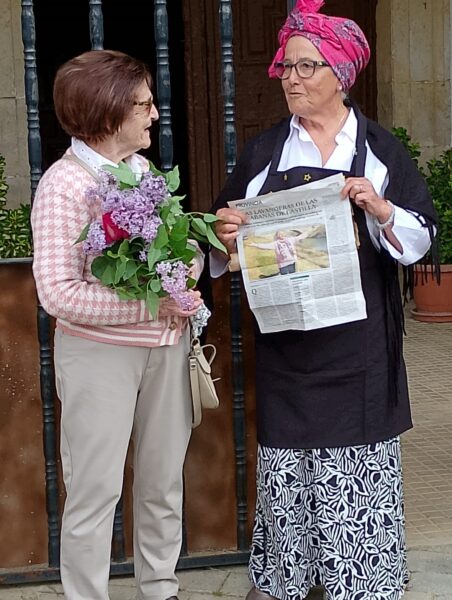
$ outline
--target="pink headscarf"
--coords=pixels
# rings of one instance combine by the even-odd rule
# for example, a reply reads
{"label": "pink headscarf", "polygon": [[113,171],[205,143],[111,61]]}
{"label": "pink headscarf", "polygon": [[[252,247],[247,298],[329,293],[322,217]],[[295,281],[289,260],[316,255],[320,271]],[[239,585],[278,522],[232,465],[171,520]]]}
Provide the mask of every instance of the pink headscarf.
{"label": "pink headscarf", "polygon": [[279,33],[278,38],[280,46],[268,71],[270,78],[276,78],[274,63],[284,61],[286,44],[291,37],[297,35],[303,36],[310,40],[329,64],[342,85],[345,92],[349,90],[355,82],[357,76],[369,62],[370,54],[370,49],[364,33],[353,20],[319,14],[318,10],[324,5],[324,0],[297,0],[296,6],[289,15]]}

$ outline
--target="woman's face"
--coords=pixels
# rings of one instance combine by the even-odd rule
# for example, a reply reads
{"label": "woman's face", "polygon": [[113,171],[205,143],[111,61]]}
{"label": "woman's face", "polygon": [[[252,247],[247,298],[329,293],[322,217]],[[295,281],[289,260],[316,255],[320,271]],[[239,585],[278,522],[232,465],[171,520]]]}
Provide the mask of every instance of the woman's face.
{"label": "woman's face", "polygon": [[[315,70],[314,75],[309,78],[302,78],[297,74],[296,69],[292,68],[289,78],[282,81],[282,85],[290,112],[304,118],[310,118],[326,111],[335,104],[340,97],[339,81],[330,67],[318,66]],[[313,44],[305,37],[297,35],[290,38],[286,46],[284,61],[293,64],[302,59],[309,59],[317,61],[326,61]]]}
{"label": "woman's face", "polygon": [[151,145],[150,130],[153,121],[157,120],[159,117],[158,111],[153,103],[153,97],[146,80],[136,88],[135,95],[135,101],[129,114],[123,122],[118,132],[115,137],[118,144],[125,153],[125,157],[139,150],[147,148]]}

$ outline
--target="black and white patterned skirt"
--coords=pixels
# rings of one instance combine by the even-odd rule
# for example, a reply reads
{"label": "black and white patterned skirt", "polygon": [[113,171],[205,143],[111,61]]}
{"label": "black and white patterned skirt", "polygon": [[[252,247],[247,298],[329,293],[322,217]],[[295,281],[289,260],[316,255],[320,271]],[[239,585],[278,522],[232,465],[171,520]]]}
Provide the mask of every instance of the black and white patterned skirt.
{"label": "black and white patterned skirt", "polygon": [[250,578],[257,588],[281,600],[303,600],[313,585],[325,585],[328,600],[399,600],[409,579],[406,563],[400,442],[399,437],[367,446],[306,450],[278,449],[259,446],[258,450],[257,483],[257,504],[250,563]]}

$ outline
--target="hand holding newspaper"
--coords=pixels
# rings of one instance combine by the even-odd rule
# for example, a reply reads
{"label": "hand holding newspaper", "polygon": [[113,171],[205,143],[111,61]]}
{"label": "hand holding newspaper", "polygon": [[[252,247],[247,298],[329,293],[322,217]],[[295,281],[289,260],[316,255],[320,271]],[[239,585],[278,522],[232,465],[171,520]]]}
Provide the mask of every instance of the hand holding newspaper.
{"label": "hand holding newspaper", "polygon": [[246,212],[249,222],[241,227],[237,240],[238,254],[249,305],[256,318],[262,333],[276,332],[286,330],[310,330],[354,321],[366,318],[366,305],[362,290],[358,257],[350,202],[341,199],[340,192],[344,185],[344,176],[335,175],[320,181],[287,190],[247,199],[228,202],[229,206]]}

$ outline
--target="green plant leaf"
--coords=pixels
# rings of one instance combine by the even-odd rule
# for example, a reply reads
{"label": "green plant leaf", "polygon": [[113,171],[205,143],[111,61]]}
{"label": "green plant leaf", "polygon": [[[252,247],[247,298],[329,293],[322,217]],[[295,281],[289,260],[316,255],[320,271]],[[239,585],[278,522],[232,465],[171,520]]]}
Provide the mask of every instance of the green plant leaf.
{"label": "green plant leaf", "polygon": [[95,258],[92,264],[91,269],[93,275],[97,278],[105,285],[109,287],[114,284],[116,271],[113,261],[108,260],[108,257],[104,256],[100,256]]}
{"label": "green plant leaf", "polygon": [[123,279],[126,281],[132,278],[137,272],[141,265],[136,262],[132,260],[130,260],[126,262],[126,267],[123,275]]}
{"label": "green plant leaf", "polygon": [[125,162],[121,161],[117,168],[112,165],[102,165],[102,169],[103,169],[113,174],[117,179],[119,183],[124,184],[128,187],[136,187],[139,183],[137,180],[136,176],[132,170]]}
{"label": "green plant leaf", "polygon": [[198,233],[206,238],[207,234],[207,226],[206,222],[202,219],[197,217],[193,217],[191,221],[192,226]]}
{"label": "green plant leaf", "polygon": [[160,279],[152,279],[149,286],[152,291],[156,293],[161,292],[159,291],[163,288],[162,287]]}
{"label": "green plant leaf", "polygon": [[168,191],[171,193],[175,191],[179,188],[180,184],[180,180],[179,167],[175,166],[171,171],[167,172],[164,176],[166,180]]}
{"label": "green plant leaf", "polygon": [[210,213],[205,213],[203,216],[203,220],[207,223],[212,223],[218,221],[222,220],[221,219],[215,215],[214,215]]}
{"label": "green plant leaf", "polygon": [[161,255],[161,253],[160,249],[155,248],[153,244],[148,252],[147,262],[149,271],[153,271],[156,262],[160,259]]}
{"label": "green plant leaf", "polygon": [[217,237],[213,230],[209,225],[207,229],[207,237],[210,244],[214,247],[223,252],[227,254],[227,249]]}
{"label": "green plant leaf", "polygon": [[74,245],[83,241],[87,238],[88,232],[89,232],[90,224],[86,224],[76,241],[75,240]]}
{"label": "green plant leaf", "polygon": [[169,237],[171,241],[175,240],[176,241],[186,240],[188,236],[189,224],[189,219],[187,215],[185,215],[178,218],[175,223],[170,232]]}
{"label": "green plant leaf", "polygon": [[149,169],[152,173],[156,175],[165,177],[166,174],[158,169],[152,161],[148,161],[149,163]]}
{"label": "green plant leaf", "polygon": [[158,228],[157,235],[153,242],[153,246],[158,249],[162,248],[168,244],[168,235],[165,224],[161,224]]}
{"label": "green plant leaf", "polygon": [[127,262],[122,260],[118,262],[116,262],[116,271],[114,281],[114,285],[118,284],[123,277],[126,270]]}
{"label": "green plant leaf", "polygon": [[147,290],[146,299],[146,306],[148,309],[153,319],[157,317],[159,306],[159,296],[154,292],[152,290],[148,288]]}
{"label": "green plant leaf", "polygon": [[122,257],[123,256],[127,255],[130,249],[130,244],[128,239],[125,239],[121,241],[121,242],[118,249],[118,256]]}

